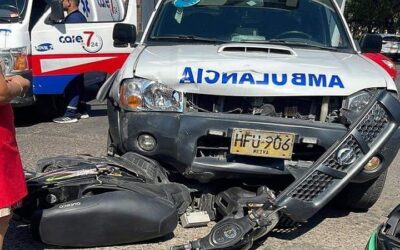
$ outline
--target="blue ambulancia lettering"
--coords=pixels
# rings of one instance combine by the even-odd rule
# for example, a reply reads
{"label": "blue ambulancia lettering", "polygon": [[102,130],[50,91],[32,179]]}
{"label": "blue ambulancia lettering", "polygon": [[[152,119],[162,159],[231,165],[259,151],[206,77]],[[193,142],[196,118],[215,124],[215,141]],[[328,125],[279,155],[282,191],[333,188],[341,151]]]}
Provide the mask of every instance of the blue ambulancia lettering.
{"label": "blue ambulancia lettering", "polygon": [[338,75],[312,74],[299,73],[287,74],[268,73],[258,74],[254,74],[249,72],[231,73],[221,72],[199,68],[197,70],[190,67],[185,67],[180,82],[182,84],[188,83],[207,84],[213,84],[220,83],[224,85],[229,84],[237,84],[241,85],[245,84],[256,85],[267,85],[284,86],[290,84],[296,86],[328,88],[345,88],[345,87],[341,79]]}

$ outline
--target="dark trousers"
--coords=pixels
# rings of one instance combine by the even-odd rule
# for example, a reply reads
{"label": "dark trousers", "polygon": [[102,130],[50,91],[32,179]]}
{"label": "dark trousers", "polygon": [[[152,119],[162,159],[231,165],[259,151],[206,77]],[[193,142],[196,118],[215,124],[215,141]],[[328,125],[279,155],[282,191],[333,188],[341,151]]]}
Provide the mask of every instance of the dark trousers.
{"label": "dark trousers", "polygon": [[66,112],[65,112],[64,116],[72,117],[76,117],[78,113],[87,111],[86,110],[86,103],[84,97],[85,99],[84,80],[83,75],[79,75],[70,82],[65,91],[66,100],[67,106]]}

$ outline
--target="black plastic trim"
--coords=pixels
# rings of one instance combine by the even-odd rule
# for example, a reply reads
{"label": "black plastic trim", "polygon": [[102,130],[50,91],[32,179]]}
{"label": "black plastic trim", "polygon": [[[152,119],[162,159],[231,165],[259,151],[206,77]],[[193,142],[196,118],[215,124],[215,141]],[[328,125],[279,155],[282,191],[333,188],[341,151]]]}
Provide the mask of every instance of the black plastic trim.
{"label": "black plastic trim", "polygon": [[370,149],[369,145],[367,143],[363,138],[361,134],[361,133],[356,130],[353,130],[352,135],[353,135],[355,139],[358,143],[364,155],[365,154],[370,150]]}
{"label": "black plastic trim", "polygon": [[[381,91],[361,114],[357,121],[352,124],[347,134],[344,136],[327,150],[302,177],[298,179],[282,192],[277,198],[276,205],[279,207],[285,207],[284,213],[296,221],[306,221],[325,205],[349,183],[351,179],[359,173],[370,158],[377,154],[381,149],[397,130],[399,126],[400,116],[399,108],[400,104],[389,92]],[[333,154],[335,154],[348,139],[353,136],[354,132],[362,121],[366,118],[366,114],[376,105],[380,102],[385,106],[386,111],[392,114],[389,123],[381,133],[379,137],[375,138],[369,151],[363,155],[347,169],[347,175],[342,178],[337,178],[337,175],[333,176],[331,182],[325,186],[319,194],[311,200],[304,200],[298,195],[293,195],[298,193],[299,188],[304,187],[304,184],[310,176],[317,171],[330,175],[331,171],[326,172],[326,167],[322,164]],[[398,148],[400,145],[392,145]],[[321,186],[316,187],[321,190]],[[362,141],[357,143],[362,144]]]}

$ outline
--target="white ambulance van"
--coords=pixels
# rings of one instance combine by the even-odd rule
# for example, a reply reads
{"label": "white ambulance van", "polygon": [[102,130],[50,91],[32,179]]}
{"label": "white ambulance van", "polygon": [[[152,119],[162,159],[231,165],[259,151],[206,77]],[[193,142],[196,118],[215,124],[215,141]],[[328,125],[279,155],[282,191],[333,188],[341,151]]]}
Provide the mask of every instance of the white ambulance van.
{"label": "white ambulance van", "polygon": [[[111,74],[120,67],[132,50],[133,45],[120,46],[113,42],[111,34],[115,25],[119,23],[134,24],[139,31],[146,23],[154,7],[156,0],[80,0],[79,10],[87,17],[87,23],[75,24],[64,24],[63,19],[65,14],[62,10],[62,1],[42,0],[1,0],[0,7],[0,56],[6,60],[6,75],[22,75],[32,81],[32,89],[26,96],[14,99],[14,106],[25,106],[33,104],[39,96],[61,95],[71,80],[81,74],[100,73],[95,76]],[[53,100],[53,98],[43,98],[47,100]]]}

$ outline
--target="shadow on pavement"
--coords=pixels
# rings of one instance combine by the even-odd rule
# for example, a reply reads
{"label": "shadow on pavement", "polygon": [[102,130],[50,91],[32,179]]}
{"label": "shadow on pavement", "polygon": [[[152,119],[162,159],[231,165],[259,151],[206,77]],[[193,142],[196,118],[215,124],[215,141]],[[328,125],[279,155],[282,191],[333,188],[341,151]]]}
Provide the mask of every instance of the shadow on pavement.
{"label": "shadow on pavement", "polygon": [[260,247],[265,243],[267,243],[270,237],[288,241],[293,240],[303,235],[308,233],[308,232],[316,227],[327,218],[339,218],[347,216],[351,212],[332,207],[332,205],[328,205],[323,209],[319,212],[306,223],[293,227],[284,228],[284,227],[274,229],[274,230],[259,240],[255,242],[251,249],[252,250],[258,249]]}
{"label": "shadow on pavement", "polygon": [[[32,250],[55,249],[73,249],[66,247],[52,246],[41,243],[39,240],[35,240],[32,236],[29,224],[22,223],[14,221],[12,221],[4,242],[4,250],[25,250],[27,249]],[[156,243],[161,244],[174,238],[176,236],[172,233],[171,233],[163,237],[143,242],[132,243],[135,245]],[[132,244],[126,244],[124,245],[116,245],[112,247],[121,246],[128,246]]]}
{"label": "shadow on pavement", "polygon": [[299,226],[295,228],[276,229],[271,232],[270,236],[281,239],[287,240],[291,240],[301,236],[317,226],[327,218],[339,218],[347,216],[351,212],[349,211],[333,208],[332,205],[328,205],[319,212],[306,223]]}
{"label": "shadow on pavement", "polygon": [[17,127],[27,127],[35,125],[42,122],[47,122],[52,120],[49,118],[45,118],[37,114],[36,110],[37,106],[31,106],[33,107],[15,108],[14,107],[15,125]]}
{"label": "shadow on pavement", "polygon": [[[16,127],[27,127],[35,125],[44,122],[51,122],[53,118],[55,118],[63,114],[65,110],[66,106],[65,99],[60,95],[44,95],[39,98],[34,105],[26,107],[14,108],[15,123]],[[85,86],[85,99],[90,107],[88,112],[91,117],[107,116],[107,110],[106,104],[101,104],[95,99],[97,92],[99,88],[97,85]]]}
{"label": "shadow on pavement", "polygon": [[38,241],[34,240],[31,233],[29,225],[12,221],[9,228],[5,238],[4,245],[4,250],[23,250],[27,249],[32,250],[40,250],[45,249],[46,246]]}
{"label": "shadow on pavement", "polygon": [[[44,122],[50,122],[52,121],[52,117],[45,116],[41,115],[37,112],[36,108],[38,107],[34,106],[32,107],[18,108],[14,109],[15,122],[15,126],[18,127],[29,127]],[[98,117],[107,116],[107,114],[106,105],[95,103],[95,101],[93,101],[87,105],[90,107],[88,113],[90,117]]]}

